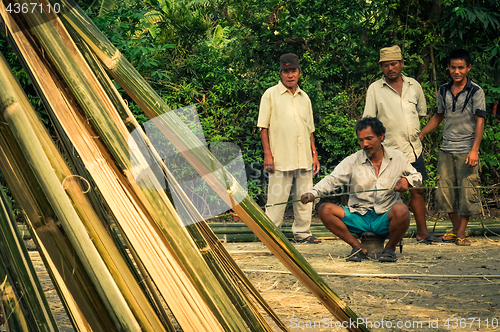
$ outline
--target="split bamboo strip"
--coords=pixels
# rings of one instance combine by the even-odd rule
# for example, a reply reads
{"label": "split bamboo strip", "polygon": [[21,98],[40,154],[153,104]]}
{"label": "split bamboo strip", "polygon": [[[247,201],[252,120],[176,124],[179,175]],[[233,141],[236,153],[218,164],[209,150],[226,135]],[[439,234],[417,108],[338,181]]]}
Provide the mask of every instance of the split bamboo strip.
{"label": "split bamboo strip", "polygon": [[[496,274],[495,275],[481,274],[475,275],[457,274],[453,275],[439,274],[421,274],[417,273],[409,274],[384,274],[356,273],[319,272],[320,275],[329,276],[347,277],[376,278],[415,278],[419,279],[430,278],[439,278],[462,279],[474,279],[481,278],[481,279],[496,278],[494,279],[500,278],[500,275]],[[258,273],[283,274],[291,274],[290,271],[271,270],[251,269],[246,269],[243,271],[251,273],[253,272]]]}
{"label": "split bamboo strip", "polygon": [[[190,276],[197,284],[195,289],[191,291],[184,291],[184,297],[191,302],[191,307],[198,307],[202,310],[198,316],[201,320],[193,319],[192,315],[179,323],[195,326],[197,330],[204,328],[213,330],[221,323],[234,330],[247,330],[244,324],[220,286],[209,271],[201,272],[205,264],[197,250],[183,258],[183,268],[179,269],[170,275],[181,276],[184,269],[189,266],[191,270]],[[70,83],[70,87],[75,84],[79,87],[75,90],[81,104],[90,115],[91,119],[95,119],[100,114],[92,114],[92,112],[106,111],[110,106],[106,96],[102,94],[96,97],[98,85],[94,82],[92,73],[86,72],[85,79],[79,74],[68,77],[69,73],[75,73],[77,69],[87,69],[84,63],[71,63],[75,54],[67,53],[68,47],[74,52],[66,38],[64,46],[59,40],[59,36],[50,25],[39,25],[36,16],[31,14],[26,16],[28,21],[32,21],[33,28],[32,30],[42,43],[47,52],[56,63],[62,76]],[[186,232],[180,226],[178,220],[173,220],[177,225],[178,230],[169,229],[171,233],[170,238],[164,244],[175,243],[178,245],[170,248],[177,252],[177,259],[186,253],[179,252],[180,248],[195,247]],[[95,124],[110,126],[111,130],[105,131],[100,131],[101,136],[112,146],[118,146],[118,152],[122,152],[125,146],[119,144],[114,137],[110,136],[115,132],[123,131],[124,127],[116,129],[118,121],[109,117],[101,118]],[[134,200],[132,192],[125,191],[126,199],[131,200],[131,208],[139,213],[139,219],[146,218],[137,202],[143,202],[147,205],[152,199]],[[126,219],[125,214],[130,219],[131,212],[124,209],[122,200],[121,204],[116,205],[114,212],[122,215],[122,220]],[[138,255],[153,269],[162,266],[163,258],[154,263],[146,256]],[[173,290],[181,287],[167,289],[161,289],[163,296],[171,297],[175,294]],[[175,314],[180,315],[186,310],[187,306],[179,306],[178,310],[171,309]],[[204,301],[194,300],[198,291],[210,297],[204,297]],[[81,133],[83,125],[71,130],[65,129],[67,133]],[[155,231],[153,230],[145,234],[141,234],[143,239],[149,239]],[[132,235],[141,227],[129,227],[128,234]],[[108,191],[114,196],[120,191],[119,186]],[[202,304],[207,301],[212,311],[203,309]],[[127,161],[128,150],[125,157],[122,153],[118,161]],[[135,250],[142,250],[144,243],[134,245]],[[154,212],[162,214],[169,211],[160,211],[150,208],[150,213]],[[171,277],[163,273],[152,277],[165,278]],[[100,171],[99,177],[103,174],[109,178],[114,176]],[[88,85],[89,79],[92,83],[92,87],[83,92]],[[174,301],[178,307],[179,297],[173,297]],[[136,234],[132,240],[130,235],[128,239],[132,243],[137,238]],[[211,312],[217,315],[218,319],[214,320]],[[81,135],[76,135],[75,140],[81,140]],[[96,154],[90,154],[93,163]],[[100,185],[99,187],[104,197],[105,193]],[[161,248],[163,250],[156,250],[157,253],[169,249]],[[182,233],[186,233],[186,238],[182,239]],[[58,32],[61,33],[62,27],[58,26]],[[155,245],[160,245],[161,239]],[[207,282],[210,278],[214,281]],[[80,153],[83,159],[84,153]],[[105,104],[100,103],[105,100]],[[139,190],[134,193],[138,194]],[[139,224],[147,224],[147,222]]]}
{"label": "split bamboo strip", "polygon": [[[55,107],[65,110],[69,115],[70,119],[72,117],[71,112],[65,109],[72,103],[69,99],[65,99],[64,96],[51,95],[47,93],[50,90],[57,91],[61,91],[65,90],[55,85],[50,85],[49,75],[41,76],[45,78],[44,84],[46,90],[44,90],[45,95]],[[110,170],[103,166],[105,170],[101,171],[101,165],[105,159],[104,157],[100,155],[98,148],[94,146],[94,150],[88,153],[89,160],[93,162],[97,161],[96,165],[91,165],[90,169],[93,173],[98,174],[99,179],[101,178],[106,179],[106,175],[111,174],[111,178],[115,178],[115,171],[119,172],[113,168]],[[157,273],[165,278],[172,274],[176,277],[183,274],[182,270],[179,267],[178,270],[173,272],[168,273],[159,268]],[[118,181],[114,187],[106,192],[108,194],[112,197],[116,192],[121,193],[123,187]],[[179,281],[177,286],[173,286],[172,299],[175,299],[182,296],[176,293],[177,289],[182,287],[183,282]],[[95,141],[94,137],[98,137],[96,133],[88,134],[87,132],[86,139],[91,145],[95,145]],[[75,124],[76,129],[83,128],[88,126],[84,118],[79,118],[79,122]],[[140,229],[150,222],[139,221],[136,225],[131,225],[131,229]],[[123,205],[118,197],[113,207],[117,210],[123,210]],[[150,238],[149,233],[154,234],[156,230],[151,230],[143,232],[143,238]],[[125,219],[131,215],[125,209],[121,213],[121,217]],[[149,250],[154,251],[157,246],[153,243],[148,246]],[[191,327],[188,324],[187,330],[191,329],[196,330],[196,320]],[[153,265],[162,265],[160,258],[156,263],[149,260]],[[191,289],[187,292],[192,292],[196,293],[196,289]],[[31,50],[27,49],[25,53],[29,54]],[[101,181],[95,181],[99,183],[105,183],[105,180]],[[163,290],[169,294],[169,288]],[[39,58],[40,63],[44,62]],[[106,329],[102,331],[110,331]]]}
{"label": "split bamboo strip", "polygon": [[[300,281],[313,292],[336,317],[342,321],[356,320],[357,316],[328,286],[308,263],[281,233],[263,212],[231,176],[224,174],[223,167],[212,157],[207,149],[200,146],[200,142],[176,116],[169,112],[169,108],[164,102],[135,70],[131,65],[95,26],[92,22],[77,5],[67,0],[62,0],[62,18],[69,24],[83,37],[112,75],[149,117],[157,119],[157,125],[170,142],[176,147],[207,182],[233,209],[261,240]],[[350,329],[353,331],[369,331],[364,325]],[[236,200],[240,204],[236,205],[234,195]]]}
{"label": "split bamboo strip", "polygon": [[[186,215],[191,215],[191,225],[186,226],[194,241],[202,253],[203,257],[212,271],[216,275],[227,294],[231,294],[230,298],[252,331],[272,331],[269,326],[258,310],[240,288],[240,284],[245,287],[282,330],[286,330],[286,327],[265,301],[239,268],[204,220],[192,225],[192,221],[203,219],[167,168],[153,147],[149,146],[151,154],[167,175],[169,182],[173,187],[170,192],[174,191],[183,203],[183,207],[176,207],[186,209]],[[113,84],[97,59],[80,36],[76,34],[72,28],[68,26],[68,31],[73,38],[80,51],[84,56],[101,84],[114,104],[122,120],[130,132],[135,131],[141,136],[144,141],[149,140],[141,127],[127,106],[123,104],[123,100]]]}
{"label": "split bamboo strip", "polygon": [[0,263],[0,280],[4,280],[0,284],[0,303],[2,320],[6,321],[0,325],[5,325],[10,331],[29,332],[28,324],[19,304],[20,299],[14,290],[13,283],[9,279],[2,263]]}
{"label": "split bamboo strip", "polygon": [[77,331],[101,331],[105,332],[113,330],[113,324],[79,258],[75,256],[75,250],[70,243],[66,234],[60,226],[57,218],[38,183],[27,160],[21,152],[16,140],[0,111],[0,168],[16,200],[22,208],[32,237],[40,251],[41,256],[65,306]]}
{"label": "split bamboo strip", "polygon": [[[91,317],[95,331],[109,331],[109,329],[96,327],[102,325],[112,327],[110,318],[105,314],[105,310],[93,311],[97,308],[103,308],[93,287],[78,258],[74,256],[74,251],[64,232],[54,220],[55,216],[51,208],[38,185],[24,157],[18,154],[19,149],[7,125],[0,125],[0,170],[5,177],[16,201],[22,207],[31,236],[41,254],[41,256],[72,322],[77,331],[92,331],[84,316]],[[3,116],[0,116],[0,123],[5,123]]]}
{"label": "split bamboo strip", "polygon": [[30,110],[26,114],[47,156],[48,156],[52,166],[60,182],[64,182],[64,186],[69,195],[78,214],[82,220],[90,236],[119,288],[140,324],[143,331],[162,331],[163,327],[147,300],[142,291],[107,231],[88,200],[84,191],[79,184],[80,180],[75,176],[71,172],[38,118],[35,112],[31,107],[29,101],[25,98],[21,88],[12,75],[10,75],[10,81],[8,77],[2,78],[9,81],[5,83],[10,85],[16,92],[25,110]]}
{"label": "split bamboo strip", "polygon": [[21,236],[17,228],[17,224],[8,202],[2,189],[0,187],[0,257],[11,284],[15,285],[15,291],[18,296],[19,308],[22,308],[23,313],[30,331],[58,331],[56,323],[52,314],[25,246]]}
{"label": "split bamboo strip", "polygon": [[[115,324],[116,328],[128,331],[137,331],[139,326],[101,258],[95,248],[91,240],[53,170],[51,165],[37,137],[13,91],[3,88],[2,105],[4,117],[14,133],[21,149],[24,153],[41,187],[62,225],[93,282],[94,286],[100,295]],[[8,72],[1,72],[0,76],[8,76]]]}

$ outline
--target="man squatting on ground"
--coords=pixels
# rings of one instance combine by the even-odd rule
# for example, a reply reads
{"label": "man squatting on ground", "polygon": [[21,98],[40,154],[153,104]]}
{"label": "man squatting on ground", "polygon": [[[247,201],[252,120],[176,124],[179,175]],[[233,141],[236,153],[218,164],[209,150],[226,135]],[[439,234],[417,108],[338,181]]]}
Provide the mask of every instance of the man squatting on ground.
{"label": "man squatting on ground", "polygon": [[[368,89],[363,117],[369,116],[378,118],[383,124],[387,131],[383,146],[399,150],[406,156],[416,170],[421,173],[424,181],[428,179],[425,163],[422,154],[422,145],[418,135],[420,131],[420,119],[427,115],[425,96],[419,83],[414,79],[401,74],[404,63],[399,46],[394,46],[380,49],[380,58],[379,62],[383,75],[381,79],[371,84]],[[426,221],[425,193],[424,189],[411,189],[410,194],[410,205],[413,211],[417,228],[416,238],[419,243],[430,244],[443,241],[428,231]]]}
{"label": "man squatting on ground", "polygon": [[[261,138],[264,151],[264,169],[269,173],[268,194],[268,204],[274,204],[288,200],[292,184],[294,189],[293,194],[294,199],[299,199],[301,195],[311,189],[313,182],[312,177],[319,172],[320,166],[314,142],[313,133],[315,129],[311,102],[308,96],[298,85],[298,81],[301,75],[299,60],[297,55],[291,53],[280,56],[280,80],[277,85],[270,88],[262,95],[257,126],[261,129]],[[321,243],[311,235],[310,228],[312,213],[312,205],[302,205],[299,201],[293,204],[294,214],[294,221],[292,229],[296,243]],[[286,205],[279,205],[265,209],[267,214],[277,227],[282,225]]]}
{"label": "man squatting on ground", "polygon": [[[486,111],[485,96],[483,90],[466,75],[471,68],[471,58],[469,52],[465,50],[455,50],[448,55],[448,69],[452,78],[450,82],[442,85],[438,93],[437,110],[419,135],[421,140],[441,123],[446,116],[446,123],[443,132],[442,146],[439,152],[437,174],[437,187],[448,187],[455,186],[470,187],[479,185],[479,148],[483,136]],[[470,215],[481,213],[478,189],[468,188],[437,188],[436,193],[436,204],[435,211],[448,213],[453,226],[452,231],[447,233],[442,237],[443,241],[454,242],[458,245],[470,246],[470,241],[464,237]]]}
{"label": "man squatting on ground", "polygon": [[[402,202],[399,193],[408,190],[409,186],[419,186],[422,182],[422,176],[410,163],[402,152],[382,146],[385,135],[385,126],[375,117],[366,117],[357,122],[355,127],[361,150],[347,157],[327,176],[301,197],[302,204],[307,204],[323,193],[330,192],[336,188],[345,185],[349,185],[351,191],[357,192],[349,196],[348,207],[341,206],[330,203],[323,203],[319,209],[319,216],[326,228],[350,245],[352,249],[351,253],[347,260],[358,262],[366,258],[367,251],[358,240],[351,233],[371,232],[384,236],[389,236],[389,240],[379,258],[379,262],[395,262],[397,258],[395,252],[396,245],[402,238],[409,227],[410,219],[408,207]],[[383,189],[388,190],[367,192],[367,190]]]}

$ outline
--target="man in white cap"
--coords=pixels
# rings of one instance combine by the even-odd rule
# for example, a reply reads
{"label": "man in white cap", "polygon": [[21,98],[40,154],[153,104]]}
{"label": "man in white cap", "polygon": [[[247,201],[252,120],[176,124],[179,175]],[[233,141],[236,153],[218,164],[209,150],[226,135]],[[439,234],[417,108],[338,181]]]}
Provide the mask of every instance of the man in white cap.
{"label": "man in white cap", "polygon": [[[299,88],[298,83],[301,73],[298,56],[290,53],[280,56],[280,80],[278,84],[268,89],[261,98],[258,122],[257,126],[261,129],[261,138],[264,151],[264,168],[269,174],[268,192],[267,201],[268,205],[287,201],[293,184],[293,199],[300,199],[301,195],[309,191],[313,186],[312,176],[318,172],[320,167],[314,141],[313,133],[315,129],[314,124],[311,102],[306,93]],[[312,204],[304,205],[299,202],[293,204],[294,214],[294,222],[292,228],[295,241],[299,243],[321,243],[310,233],[310,228],[312,212]],[[282,224],[286,205],[278,205],[266,208],[267,214],[278,228]]]}
{"label": "man in white cap", "polygon": [[[386,128],[386,134],[384,146],[396,149],[404,153],[415,169],[421,173],[423,179],[427,181],[428,177],[422,153],[422,145],[419,138],[420,126],[420,119],[427,114],[425,97],[420,85],[415,79],[407,77],[401,74],[404,63],[399,45],[381,49],[379,64],[384,76],[379,80],[371,84],[368,89],[363,117],[377,117]],[[424,196],[425,192],[423,189],[410,189],[410,205],[413,211],[417,227],[417,233],[416,238],[418,243],[430,244],[443,241],[428,231],[426,223],[426,212]]]}

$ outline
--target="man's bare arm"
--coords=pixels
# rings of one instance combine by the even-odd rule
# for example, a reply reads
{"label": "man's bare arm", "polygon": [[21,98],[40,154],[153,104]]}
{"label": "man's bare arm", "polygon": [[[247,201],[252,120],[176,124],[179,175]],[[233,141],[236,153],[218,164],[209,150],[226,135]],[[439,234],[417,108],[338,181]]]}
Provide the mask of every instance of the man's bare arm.
{"label": "man's bare arm", "polygon": [[319,171],[320,169],[320,165],[316,148],[315,147],[314,138],[313,133],[311,133],[310,138],[312,155],[313,159],[313,171],[315,176]]}
{"label": "man's bare arm", "polygon": [[424,136],[435,129],[443,120],[444,118],[444,113],[435,113],[431,118],[425,127],[423,128],[419,134],[419,139],[423,141]]}
{"label": "man's bare arm", "polygon": [[469,167],[474,167],[478,165],[479,163],[479,156],[478,156],[480,144],[483,136],[485,119],[482,117],[475,115],[476,124],[476,128],[474,134],[474,141],[473,146],[471,150],[467,156],[465,163],[469,165]]}
{"label": "man's bare arm", "polygon": [[270,173],[274,173],[274,162],[269,142],[269,137],[268,128],[261,128],[261,139],[264,152],[264,169]]}

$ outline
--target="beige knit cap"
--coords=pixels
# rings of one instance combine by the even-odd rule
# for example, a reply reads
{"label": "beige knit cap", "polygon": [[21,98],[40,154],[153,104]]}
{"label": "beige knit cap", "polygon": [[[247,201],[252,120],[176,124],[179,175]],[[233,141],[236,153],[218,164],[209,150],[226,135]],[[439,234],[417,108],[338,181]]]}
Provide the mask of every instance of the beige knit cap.
{"label": "beige knit cap", "polygon": [[385,61],[403,60],[402,59],[400,46],[395,45],[391,47],[382,48],[380,51],[380,58],[379,63]]}

